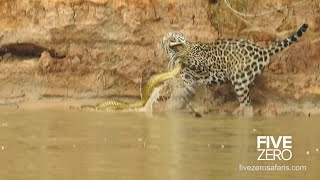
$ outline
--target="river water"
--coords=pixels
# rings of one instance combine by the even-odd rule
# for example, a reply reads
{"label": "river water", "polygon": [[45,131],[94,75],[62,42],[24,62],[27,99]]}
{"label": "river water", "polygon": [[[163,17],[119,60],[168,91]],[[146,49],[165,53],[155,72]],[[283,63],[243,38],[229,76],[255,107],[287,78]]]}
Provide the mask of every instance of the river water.
{"label": "river water", "polygon": [[[56,179],[63,180],[78,179],[92,179],[96,180],[115,179],[136,179],[140,180],[169,179],[177,180],[200,179],[320,179],[320,117],[304,117],[284,116],[273,118],[242,118],[210,115],[198,118],[182,113],[151,116],[143,113],[127,113],[89,112],[54,110],[0,110],[0,179],[28,179],[32,180],[41,179]],[[283,136],[292,136],[292,159],[287,161],[257,161],[259,154],[256,149],[258,135]],[[240,170],[240,166],[271,166],[276,164],[280,166],[304,166],[308,169],[301,171],[246,171]]]}

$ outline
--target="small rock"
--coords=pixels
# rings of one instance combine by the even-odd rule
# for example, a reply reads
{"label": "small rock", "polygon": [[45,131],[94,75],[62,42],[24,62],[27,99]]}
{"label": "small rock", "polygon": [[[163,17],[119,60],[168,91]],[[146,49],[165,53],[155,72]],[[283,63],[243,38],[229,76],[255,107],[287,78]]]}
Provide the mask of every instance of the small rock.
{"label": "small rock", "polygon": [[41,56],[38,61],[38,67],[40,71],[45,73],[46,72],[50,69],[51,64],[53,63],[53,59],[50,54],[49,52],[45,51],[41,54]]}
{"label": "small rock", "polygon": [[13,59],[12,54],[13,53],[8,52],[10,53],[5,53],[2,58],[3,61],[5,62],[12,61],[12,57]]}
{"label": "small rock", "polygon": [[200,113],[196,112],[194,113],[196,114],[194,114],[196,118],[201,118],[202,116]]}
{"label": "small rock", "polygon": [[73,57],[71,60],[71,64],[74,65],[79,65],[81,62],[80,58],[77,56]]}

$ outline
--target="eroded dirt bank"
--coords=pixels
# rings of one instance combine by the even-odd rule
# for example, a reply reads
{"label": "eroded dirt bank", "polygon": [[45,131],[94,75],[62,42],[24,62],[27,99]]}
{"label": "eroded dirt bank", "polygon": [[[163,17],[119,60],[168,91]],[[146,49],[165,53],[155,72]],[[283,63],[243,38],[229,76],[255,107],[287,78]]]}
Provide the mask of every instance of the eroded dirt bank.
{"label": "eroded dirt bank", "polygon": [[[28,103],[50,98],[60,98],[72,100],[87,99],[103,99],[117,97],[140,98],[140,85],[145,83],[151,75],[162,72],[166,69],[168,60],[157,46],[164,34],[170,31],[179,31],[183,33],[192,41],[211,42],[218,38],[240,38],[252,40],[266,46],[275,40],[287,37],[304,23],[308,23],[310,28],[300,41],[275,57],[270,65],[256,81],[252,94],[253,103],[257,108],[256,113],[269,114],[280,114],[284,108],[289,112],[298,110],[306,114],[319,112],[320,98],[320,2],[311,0],[304,1],[282,0],[259,0],[255,1],[237,0],[230,1],[233,9],[239,12],[232,11],[226,4],[224,0],[217,1],[207,0],[188,0],[184,1],[172,0],[161,1],[155,0],[134,1],[130,0],[31,0],[22,1],[17,0],[0,0],[0,7],[0,101],[1,105]],[[211,93],[207,91],[198,97],[196,105],[204,111],[214,111],[218,108],[227,109],[232,109],[237,106],[237,101],[230,84],[218,87],[213,87]]]}

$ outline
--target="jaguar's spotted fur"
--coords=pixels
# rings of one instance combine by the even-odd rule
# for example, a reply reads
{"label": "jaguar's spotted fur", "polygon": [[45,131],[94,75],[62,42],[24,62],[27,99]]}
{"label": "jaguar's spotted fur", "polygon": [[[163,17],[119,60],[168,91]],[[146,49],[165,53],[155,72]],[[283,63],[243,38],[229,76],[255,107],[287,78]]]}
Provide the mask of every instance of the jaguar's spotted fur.
{"label": "jaguar's spotted fur", "polygon": [[307,30],[308,26],[307,24],[303,24],[300,29],[288,38],[280,41],[268,48],[262,47],[252,42],[244,40],[222,39],[212,43],[194,43],[188,42],[182,34],[178,33],[169,33],[162,39],[162,48],[170,57],[172,63],[181,63],[184,67],[181,73],[181,76],[189,93],[193,94],[195,93],[194,86],[197,83],[203,83],[207,85],[220,84],[230,81],[233,85],[241,106],[250,105],[249,91],[249,87],[269,62],[272,55],[279,52],[293,43]]}

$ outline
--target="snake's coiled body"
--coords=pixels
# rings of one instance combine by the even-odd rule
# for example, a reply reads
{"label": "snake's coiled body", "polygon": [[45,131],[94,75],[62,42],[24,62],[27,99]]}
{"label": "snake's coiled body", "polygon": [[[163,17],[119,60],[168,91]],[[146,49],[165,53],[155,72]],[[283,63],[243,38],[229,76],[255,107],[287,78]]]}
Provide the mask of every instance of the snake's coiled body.
{"label": "snake's coiled body", "polygon": [[118,101],[116,101],[112,100],[97,104],[98,105],[82,105],[81,108],[93,108],[97,110],[106,109],[108,108],[113,109],[130,109],[141,108],[146,104],[154,89],[158,84],[163,82],[174,77],[180,73],[182,69],[182,64],[178,64],[170,71],[153,76],[147,83],[143,90],[142,96],[141,100],[138,101],[134,103],[129,103]]}

